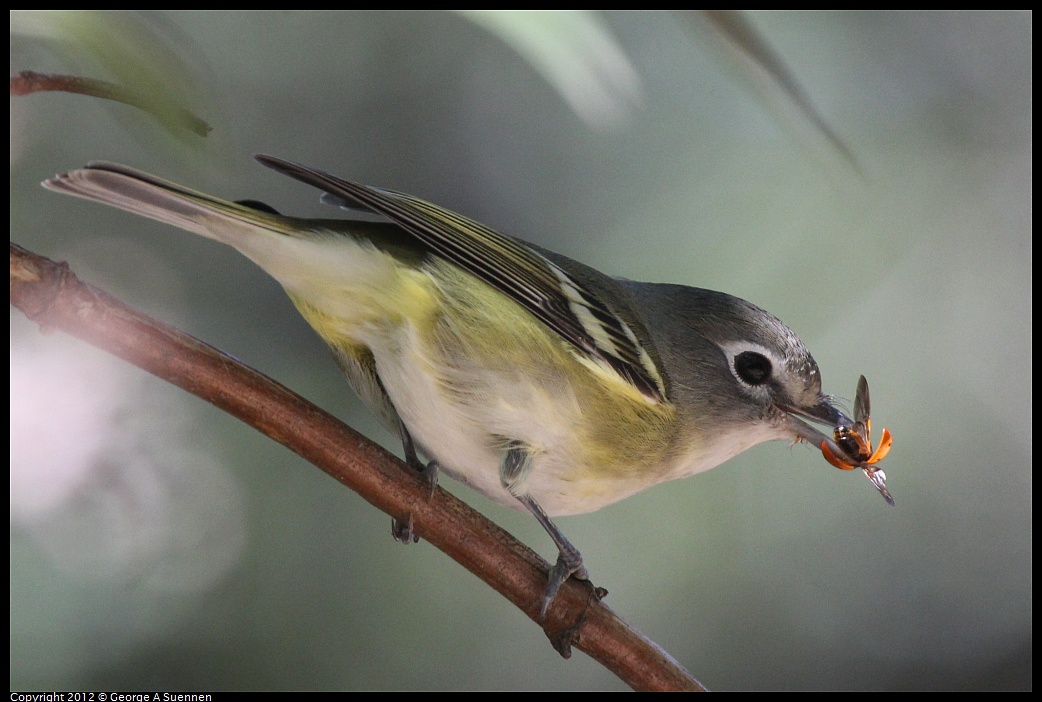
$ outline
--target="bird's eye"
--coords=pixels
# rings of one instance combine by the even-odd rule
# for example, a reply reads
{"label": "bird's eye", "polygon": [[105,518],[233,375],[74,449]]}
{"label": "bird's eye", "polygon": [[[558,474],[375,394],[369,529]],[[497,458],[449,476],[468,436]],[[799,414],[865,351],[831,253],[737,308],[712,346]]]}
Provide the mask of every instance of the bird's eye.
{"label": "bird's eye", "polygon": [[739,379],[751,386],[758,386],[768,381],[771,377],[772,367],[771,361],[762,354],[751,351],[745,351],[734,357],[734,369]]}

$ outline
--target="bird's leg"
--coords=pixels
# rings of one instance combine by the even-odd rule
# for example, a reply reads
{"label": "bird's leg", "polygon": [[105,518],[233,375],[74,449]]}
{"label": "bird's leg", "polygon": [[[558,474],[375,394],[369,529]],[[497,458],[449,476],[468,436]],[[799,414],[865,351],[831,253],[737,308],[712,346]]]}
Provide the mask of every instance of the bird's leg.
{"label": "bird's leg", "polygon": [[405,458],[407,465],[419,472],[428,479],[430,486],[430,496],[433,497],[438,480],[440,469],[439,463],[433,460],[425,464],[420,459],[416,450],[414,441],[403,422],[399,421],[400,433],[405,454]]}
{"label": "bird's leg", "polygon": [[588,573],[582,562],[582,555],[575,546],[570,543],[541,507],[527,492],[526,488],[528,473],[531,469],[532,455],[521,442],[514,441],[504,456],[500,468],[500,475],[503,486],[530,511],[547,532],[559,550],[559,554],[556,564],[550,568],[548,581],[540,611],[540,616],[544,617],[549,606],[564,582],[573,575],[582,580],[588,579]]}
{"label": "bird's leg", "polygon": [[583,564],[581,553],[563,534],[550,519],[534,499],[527,495],[518,498],[534,516],[548,533],[560,551],[556,564],[550,568],[547,585],[540,610],[540,616],[544,618],[550,604],[565,581],[573,575],[582,580],[588,580],[588,573]]}
{"label": "bird's leg", "polygon": [[[399,428],[407,465],[421,473],[428,480],[430,487],[430,497],[433,497],[437,484],[440,468],[438,463],[432,460],[425,464],[420,460],[414,442],[404,423],[399,420]],[[405,544],[418,542],[419,538],[412,530],[412,518],[410,514],[408,519],[404,523],[396,519],[392,519],[392,536],[398,541]]]}

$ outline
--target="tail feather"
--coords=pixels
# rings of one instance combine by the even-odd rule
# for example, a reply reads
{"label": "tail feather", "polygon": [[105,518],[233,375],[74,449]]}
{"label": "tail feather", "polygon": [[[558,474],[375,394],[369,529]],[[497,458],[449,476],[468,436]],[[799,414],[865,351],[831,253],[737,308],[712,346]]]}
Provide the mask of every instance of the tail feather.
{"label": "tail feather", "polygon": [[426,254],[405,231],[390,223],[337,220],[309,220],[285,216],[248,204],[219,199],[120,165],[96,161],[79,170],[62,173],[42,183],[45,188],[108,205],[169,224],[234,247],[282,284],[310,324],[334,347],[350,336],[348,332],[377,320],[395,320],[401,318],[400,302],[419,298],[419,306],[426,305],[431,292],[412,275]]}
{"label": "tail feather", "polygon": [[243,238],[261,228],[280,234],[290,234],[294,228],[288,225],[292,218],[266,212],[244,205],[210,196],[121,165],[93,161],[84,168],[59,174],[41,183],[45,188],[98,202],[179,227],[208,238],[238,247]]}

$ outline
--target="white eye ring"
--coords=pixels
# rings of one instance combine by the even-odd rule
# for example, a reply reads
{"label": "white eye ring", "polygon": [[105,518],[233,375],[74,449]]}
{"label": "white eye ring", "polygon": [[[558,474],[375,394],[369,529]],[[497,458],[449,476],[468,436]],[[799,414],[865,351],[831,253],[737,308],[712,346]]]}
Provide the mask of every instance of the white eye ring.
{"label": "white eye ring", "polygon": [[769,358],[755,351],[744,351],[735,356],[732,361],[735,375],[744,383],[751,386],[760,386],[769,381],[772,377],[773,366]]}
{"label": "white eye ring", "polygon": [[777,380],[779,371],[785,368],[784,362],[768,349],[758,344],[747,342],[736,343],[723,345],[722,349],[727,357],[729,370],[742,388],[757,397],[761,397],[768,392],[768,386],[772,380]]}

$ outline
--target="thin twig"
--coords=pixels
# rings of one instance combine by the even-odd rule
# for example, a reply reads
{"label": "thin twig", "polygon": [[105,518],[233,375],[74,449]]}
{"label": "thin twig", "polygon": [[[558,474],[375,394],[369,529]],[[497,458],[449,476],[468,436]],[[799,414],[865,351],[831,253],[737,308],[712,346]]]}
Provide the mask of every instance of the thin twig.
{"label": "thin twig", "polygon": [[15,96],[22,96],[38,92],[65,92],[97,97],[122,103],[135,107],[151,114],[162,121],[170,123],[204,138],[213,129],[206,122],[189,111],[168,101],[159,100],[144,94],[108,81],[77,76],[54,74],[44,74],[31,71],[22,71],[10,77],[10,95]]}

